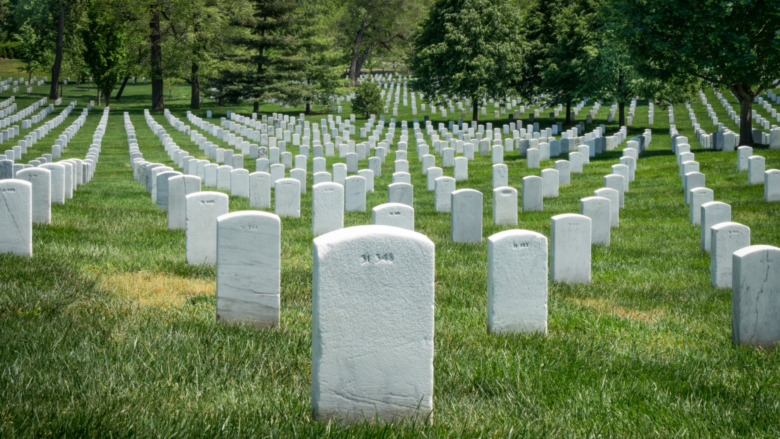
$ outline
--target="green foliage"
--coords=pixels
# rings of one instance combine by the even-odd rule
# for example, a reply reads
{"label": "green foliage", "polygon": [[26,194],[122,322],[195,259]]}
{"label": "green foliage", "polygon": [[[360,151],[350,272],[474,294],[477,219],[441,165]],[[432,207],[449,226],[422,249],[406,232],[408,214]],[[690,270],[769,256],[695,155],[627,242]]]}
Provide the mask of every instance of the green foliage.
{"label": "green foliage", "polygon": [[521,79],[524,47],[516,28],[519,21],[516,10],[503,0],[440,0],[434,5],[415,40],[415,51],[410,63],[415,76],[412,86],[439,102],[447,97],[461,97],[470,99],[473,106],[473,119],[478,119],[479,100],[486,98],[501,98],[507,96],[509,92],[517,88]]}
{"label": "green foliage", "polygon": [[590,97],[598,87],[597,75],[600,39],[597,30],[601,25],[601,21],[596,0],[552,0],[536,2],[530,9],[524,20],[523,35],[529,46],[522,90],[524,95],[531,97],[543,95],[549,104],[570,104],[574,101]]}
{"label": "green foliage", "polygon": [[82,31],[82,38],[84,42],[84,50],[83,57],[96,85],[108,102],[111,93],[119,80],[123,61],[125,56],[125,25],[104,2],[94,1],[89,4],[87,15],[87,25]]}
{"label": "green foliage", "polygon": [[380,91],[377,85],[373,81],[367,80],[362,82],[355,88],[355,96],[352,102],[352,108],[355,113],[364,115],[366,117],[372,114],[377,114],[381,113],[383,108]]}
{"label": "green foliage", "polygon": [[43,36],[29,23],[25,23],[14,37],[17,43],[17,53],[23,61],[25,65],[25,70],[29,75],[32,71],[41,70],[47,66],[52,61],[52,53]]}
{"label": "green foliage", "polygon": [[14,58],[12,59],[20,58],[19,51],[18,49],[21,43],[19,42],[8,42],[0,44],[0,58]]}

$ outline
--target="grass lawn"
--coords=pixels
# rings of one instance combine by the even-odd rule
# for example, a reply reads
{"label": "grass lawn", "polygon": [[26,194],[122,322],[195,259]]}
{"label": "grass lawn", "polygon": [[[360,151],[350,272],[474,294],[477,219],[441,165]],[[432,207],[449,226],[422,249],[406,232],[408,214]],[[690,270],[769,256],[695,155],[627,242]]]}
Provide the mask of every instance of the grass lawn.
{"label": "grass lawn", "polygon": [[[609,247],[593,247],[591,285],[549,284],[549,334],[498,336],[486,334],[487,240],[478,245],[449,243],[449,215],[433,212],[433,192],[426,192],[415,151],[409,150],[410,171],[415,187],[415,228],[436,243],[436,269],[434,422],[432,426],[363,424],[347,427],[314,421],[310,412],[312,238],[311,233],[311,190],[301,197],[302,218],[282,220],[282,327],[270,330],[215,323],[215,268],[185,264],[183,231],[167,231],[167,216],[132,177],[122,112],[129,112],[144,159],[173,165],[143,118],[143,109],[150,107],[150,86],[129,85],[121,102],[113,102],[94,180],[82,186],[64,206],[52,206],[52,224],[34,226],[34,258],[0,257],[0,435],[6,437],[113,436],[218,437],[257,436],[507,437],[570,436],[647,437],[780,436],[780,352],[731,345],[731,293],[709,286],[709,255],[699,250],[699,228],[690,225],[670,141],[666,107],[656,104],[655,125],[647,127],[647,104],[639,102],[630,135],[652,128],[654,141],[638,160],[638,168]],[[684,105],[673,107],[679,133],[687,136],[716,199],[732,205],[732,220],[751,227],[752,243],[780,246],[780,203],[764,203],[762,186],[747,186],[747,175],[736,171],[737,153],[704,151],[696,140]],[[622,153],[616,149],[593,159],[555,199],[544,199],[544,212],[519,213],[519,227],[550,236],[550,216],[579,212],[579,199],[593,194]],[[484,237],[512,227],[492,226],[491,157],[478,157],[469,164],[469,181],[458,184],[484,193]],[[72,98],[79,105],[61,125],[27,152],[24,162],[49,151],[52,143],[95,95],[95,87],[66,85],[65,100],[48,118],[54,118]],[[393,168],[392,151],[363,213],[345,212],[345,226],[371,223],[371,207],[385,202]],[[102,111],[95,107],[62,156],[84,158]],[[523,175],[541,175],[513,153],[506,153],[510,185],[520,190]],[[185,122],[190,90],[183,85],[166,94],[166,106]],[[152,114],[180,147],[200,156],[197,146],[167,123],[161,111]],[[221,108],[207,101],[197,115],[214,110],[213,124],[229,109],[248,116],[251,104]],[[16,97],[19,110],[48,94],[48,84]],[[766,168],[780,168],[780,151],[756,147],[755,153],[766,157]],[[698,100],[691,102],[701,124],[709,130],[705,107]],[[711,90],[704,90],[721,121],[729,122]],[[247,199],[231,197],[230,211],[249,209]],[[605,124],[609,105],[602,106],[594,122]],[[8,76],[9,62],[0,60],[0,81]],[[401,108],[401,118],[412,120],[408,108]],[[592,102],[579,113],[581,121],[592,107]],[[283,110],[267,104],[262,112]],[[619,128],[608,123],[608,134]],[[301,108],[284,110],[299,115]]]}

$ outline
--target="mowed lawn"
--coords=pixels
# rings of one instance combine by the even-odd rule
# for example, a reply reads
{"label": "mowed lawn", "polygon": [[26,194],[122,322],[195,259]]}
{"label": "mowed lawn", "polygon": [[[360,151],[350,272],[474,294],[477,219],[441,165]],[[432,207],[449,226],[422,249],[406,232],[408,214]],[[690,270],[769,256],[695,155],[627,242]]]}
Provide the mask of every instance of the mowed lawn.
{"label": "mowed lawn", "polygon": [[[312,236],[311,231],[311,190],[301,197],[302,218],[282,220],[281,328],[271,330],[218,324],[215,318],[215,268],[185,264],[183,231],[167,231],[167,216],[132,177],[122,112],[129,112],[144,159],[173,165],[142,116],[150,104],[150,86],[129,86],[121,103],[114,100],[94,180],[80,187],[71,201],[52,207],[52,225],[35,225],[33,258],[0,257],[0,435],[7,437],[124,436],[231,437],[243,436],[520,437],[689,437],[780,437],[780,356],[779,352],[731,345],[731,291],[710,288],[709,255],[700,250],[700,227],[690,225],[674,157],[671,153],[667,107],[656,103],[652,145],[642,155],[610,247],[594,247],[591,285],[549,284],[549,334],[497,336],[486,333],[487,236],[512,227],[492,226],[491,157],[478,157],[469,164],[469,181],[458,184],[484,193],[484,239],[480,245],[449,243],[449,215],[433,212],[433,193],[427,191],[416,153],[410,149],[409,160],[415,191],[415,228],[436,243],[436,279],[433,425],[365,423],[347,427],[313,420],[310,413]],[[704,151],[697,142],[684,105],[674,105],[678,131],[687,137],[716,200],[732,204],[732,220],[751,227],[752,243],[780,246],[780,203],[763,202],[763,186],[747,186],[747,174],[736,170],[737,153]],[[544,212],[520,213],[518,227],[550,235],[550,216],[579,212],[579,200],[603,186],[603,178],[622,153],[615,149],[596,158],[560,190],[560,198],[544,200]],[[29,150],[23,163],[49,151],[54,140],[95,96],[95,87],[66,85],[65,100],[48,118],[54,118],[72,98],[79,105],[60,126]],[[390,152],[364,213],[345,213],[345,226],[371,223],[370,208],[386,201],[395,155]],[[94,108],[62,157],[85,157],[103,108]],[[506,153],[510,184],[520,190],[523,175],[540,175],[540,169],[526,169],[525,159]],[[190,90],[179,86],[165,96],[168,109],[185,122]],[[182,148],[200,156],[197,146],[167,123],[161,111],[152,114]],[[229,109],[248,116],[252,104],[219,108],[207,101],[197,115],[214,110],[213,124]],[[19,110],[48,94],[48,84],[16,95]],[[647,102],[640,100],[630,135],[638,135],[647,127]],[[780,151],[756,147],[753,152],[766,157],[766,168],[780,168]],[[704,90],[722,122],[736,131],[711,90]],[[692,104],[701,125],[711,131],[705,108],[697,98]],[[230,211],[249,209],[246,199],[231,197]],[[298,115],[301,110],[264,106],[260,110]],[[595,123],[606,123],[608,103],[598,112]],[[577,118],[582,121],[594,103],[589,101]],[[412,119],[408,108],[401,108],[401,118]],[[614,122],[606,127],[609,134],[619,129]],[[306,117],[317,123],[325,114]]]}

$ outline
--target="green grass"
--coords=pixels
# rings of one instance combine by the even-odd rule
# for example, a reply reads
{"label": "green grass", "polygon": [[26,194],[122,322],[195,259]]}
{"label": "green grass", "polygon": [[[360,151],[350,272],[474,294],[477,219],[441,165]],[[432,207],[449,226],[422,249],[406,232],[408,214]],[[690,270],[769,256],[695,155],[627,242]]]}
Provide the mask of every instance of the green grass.
{"label": "green grass", "polygon": [[[121,113],[129,111],[144,158],[170,164],[161,144],[145,123],[142,111],[149,106],[150,86],[129,86],[121,102],[114,102],[94,180],[81,187],[64,206],[53,205],[52,225],[34,227],[34,258],[0,257],[0,435],[7,437],[125,436],[298,436],[467,437],[546,436],[673,437],[741,436],[776,437],[780,434],[780,383],[778,350],[761,350],[731,345],[731,292],[709,287],[709,256],[699,250],[699,227],[690,226],[666,124],[666,109],[657,104],[652,146],[642,156],[610,247],[594,247],[591,285],[549,284],[549,335],[494,336],[486,333],[486,246],[449,243],[449,215],[433,212],[433,194],[426,191],[415,152],[408,152],[415,189],[416,228],[436,243],[435,373],[433,426],[363,424],[346,427],[313,421],[310,414],[311,308],[311,191],[302,197],[302,219],[282,219],[282,327],[270,331],[215,323],[215,268],[188,266],[184,258],[184,232],[167,230],[166,216],[132,177]],[[732,204],[732,219],[751,227],[753,243],[780,246],[780,203],[765,203],[761,186],[747,186],[747,174],[736,172],[736,153],[703,151],[697,143],[684,106],[674,106],[677,129],[688,138],[716,199]],[[545,199],[544,212],[520,213],[518,227],[549,235],[551,215],[579,212],[579,199],[593,194],[621,153],[613,150],[592,160],[555,199]],[[492,226],[490,157],[479,157],[469,164],[469,182],[457,184],[484,192],[484,237],[511,227]],[[78,98],[79,105],[63,123],[24,157],[30,160],[45,152],[94,95],[94,88],[69,85],[63,104]],[[370,208],[385,201],[393,167],[391,152],[367,200],[367,213],[345,213],[345,225],[370,224]],[[84,158],[101,113],[95,108],[63,156]],[[511,185],[519,189],[522,177],[541,172],[525,169],[525,160],[506,154]],[[179,86],[165,102],[182,121],[189,101],[188,88]],[[154,112],[154,117],[183,149],[198,154],[197,147]],[[647,105],[638,104],[632,136],[646,128]],[[780,167],[780,151],[754,148],[767,159],[767,169]],[[47,85],[17,99],[20,109],[48,93]],[[213,109],[216,123],[226,110],[207,102],[197,114]],[[231,198],[230,211],[248,209],[247,200]],[[700,123],[710,122],[698,101],[692,102]],[[708,98],[723,122],[726,113],[708,90]],[[595,122],[604,123],[610,105],[602,105]],[[249,115],[250,105],[226,107]],[[261,111],[280,111],[280,107],[264,106]]]}

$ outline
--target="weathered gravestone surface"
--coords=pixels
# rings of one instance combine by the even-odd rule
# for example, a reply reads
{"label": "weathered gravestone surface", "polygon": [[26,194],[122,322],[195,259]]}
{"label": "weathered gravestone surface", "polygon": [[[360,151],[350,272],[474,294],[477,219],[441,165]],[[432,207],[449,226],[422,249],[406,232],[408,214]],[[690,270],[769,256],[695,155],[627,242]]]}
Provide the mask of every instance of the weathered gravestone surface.
{"label": "weathered gravestone surface", "polygon": [[443,176],[443,172],[442,168],[437,167],[433,167],[428,169],[428,171],[426,175],[427,179],[427,190],[431,191],[435,191],[436,187],[436,179]]}
{"label": "weathered gravestone surface", "polygon": [[488,237],[488,296],[487,327],[489,332],[495,333],[533,332],[547,334],[548,259],[547,239],[542,234],[525,230],[507,230]]}
{"label": "weathered gravestone surface", "polygon": [[366,183],[364,178],[360,176],[348,176],[345,181],[345,200],[344,211],[364,212],[366,209]]}
{"label": "weathered gravestone surface", "polygon": [[51,171],[50,177],[51,189],[50,193],[51,197],[51,202],[54,204],[65,204],[65,174],[66,168],[62,164],[56,163],[46,163],[39,166],[42,168]]}
{"label": "weathered gravestone surface", "polygon": [[314,185],[312,189],[312,234],[316,236],[320,235],[343,228],[344,208],[344,186],[337,183],[327,182]]}
{"label": "weathered gravestone surface", "polygon": [[182,173],[174,171],[159,172],[156,177],[157,181],[156,185],[156,203],[159,208],[167,211],[169,202],[169,179],[176,176],[181,176]]}
{"label": "weathered gravestone surface", "polygon": [[372,225],[352,227],[332,232],[314,239],[312,313],[312,414],[315,419],[357,422],[379,419],[387,421],[417,420],[431,422],[433,405],[434,269],[434,244],[426,236],[402,228]]}
{"label": "weathered gravestone surface", "polygon": [[169,178],[168,183],[168,230],[186,230],[186,196],[193,193],[201,191],[201,178],[191,175],[180,175]]}
{"label": "weathered gravestone surface", "polygon": [[456,180],[451,177],[440,177],[436,178],[435,184],[434,201],[435,212],[451,212],[451,193],[456,190]]}
{"label": "weathered gravestone surface", "polygon": [[292,217],[296,218],[300,217],[300,184],[299,180],[292,178],[283,178],[274,182],[274,205],[275,213],[281,217]]}
{"label": "weathered gravestone surface", "polygon": [[580,214],[590,218],[592,227],[591,232],[591,241],[593,245],[610,245],[611,215],[611,201],[607,198],[596,196],[582,198],[580,201]]}
{"label": "weathered gravestone surface", "polygon": [[483,194],[479,191],[472,189],[461,189],[451,192],[451,241],[456,242],[477,243],[481,242],[482,238]]}
{"label": "weathered gravestone surface", "polygon": [[233,169],[230,174],[230,187],[231,195],[238,197],[249,198],[249,171],[245,169]]}
{"label": "weathered gravestone surface", "polygon": [[271,175],[266,172],[257,171],[249,175],[249,206],[255,208],[271,208]]}
{"label": "weathered gravestone surface", "polygon": [[31,183],[32,187],[32,219],[34,223],[47,224],[51,223],[51,171],[44,168],[28,168],[22,170],[17,173],[16,178]]}
{"label": "weathered gravestone surface", "polygon": [[372,224],[377,225],[383,225],[403,228],[409,230],[414,231],[414,209],[406,204],[396,203],[386,203],[372,208]]}
{"label": "weathered gravestone surface", "polygon": [[551,217],[551,232],[550,279],[555,282],[580,283],[590,283],[591,277],[591,219],[586,216],[574,214],[562,214]]}
{"label": "weathered gravestone surface", "polygon": [[279,217],[270,213],[255,211],[243,211],[222,215],[217,220],[217,295],[216,314],[217,320],[229,323],[245,323],[262,327],[279,326],[280,310],[281,221]]}
{"label": "weathered gravestone surface", "polygon": [[508,186],[508,169],[507,165],[503,164],[494,164],[492,167],[492,182],[493,188]]}
{"label": "weathered gravestone surface", "polygon": [[735,344],[774,347],[780,342],[780,248],[766,245],[754,245],[737,250],[733,255],[732,308],[732,339]]}
{"label": "weathered gravestone surface", "polygon": [[780,201],[780,170],[776,169],[771,169],[764,172],[764,200],[768,202]]}
{"label": "weathered gravestone surface", "polygon": [[756,155],[748,157],[748,185],[756,185],[764,183],[765,162],[765,158],[762,156],[754,156]]}
{"label": "weathered gravestone surface", "polygon": [[542,177],[536,176],[527,176],[522,178],[522,209],[524,212],[529,211],[539,211],[543,210],[543,186],[544,182]]}
{"label": "weathered gravestone surface", "polygon": [[714,199],[714,192],[710,188],[700,187],[699,188],[691,189],[689,195],[690,202],[689,209],[689,222],[693,225],[701,225],[701,208],[702,204],[713,201]]}
{"label": "weathered gravestone surface", "polygon": [[571,170],[571,165],[569,161],[565,160],[559,160],[555,162],[555,169],[559,171],[559,185],[563,186],[564,185],[569,185],[571,182],[571,176],[570,178]]}
{"label": "weathered gravestone surface", "polygon": [[555,169],[545,169],[541,171],[541,176],[543,180],[543,198],[557,198],[559,195],[559,171]]}
{"label": "weathered gravestone surface", "polygon": [[737,149],[738,153],[737,170],[740,171],[748,171],[748,161],[749,157],[753,155],[753,148],[748,146],[741,146]]}
{"label": "weathered gravestone surface", "polygon": [[32,194],[33,188],[30,182],[15,179],[0,180],[0,254],[9,254],[21,256],[32,256]]}
{"label": "weathered gravestone surface", "polygon": [[731,206],[725,203],[714,201],[704,203],[700,206],[701,226],[700,234],[701,248],[704,251],[709,252],[711,245],[711,227],[717,224],[731,221]]}
{"label": "weathered gravestone surface", "polygon": [[734,252],[742,248],[750,246],[750,228],[744,225],[734,222],[724,222],[712,226],[711,231],[710,271],[711,277],[711,286],[715,288],[732,288],[732,256]]}
{"label": "weathered gravestone surface", "polygon": [[225,194],[219,192],[203,191],[190,194],[185,196],[186,214],[186,260],[189,265],[207,264],[216,265],[217,217],[227,214],[229,209],[229,197]]}
{"label": "weathered gravestone surface", "polygon": [[605,188],[615,189],[618,193],[618,208],[624,208],[624,178],[622,175],[614,174],[609,174],[604,177],[604,184]]}
{"label": "weathered gravestone surface", "polygon": [[413,207],[414,194],[412,185],[407,183],[393,183],[388,186],[388,203],[401,203]]}
{"label": "weathered gravestone surface", "polygon": [[516,226],[518,221],[518,191],[514,188],[507,186],[493,189],[493,223],[496,225],[512,225]]}

